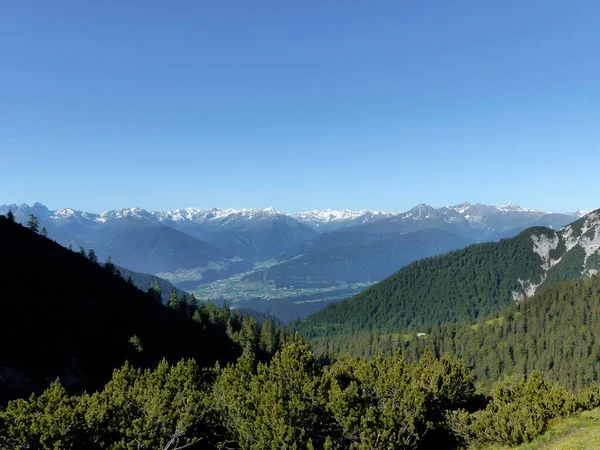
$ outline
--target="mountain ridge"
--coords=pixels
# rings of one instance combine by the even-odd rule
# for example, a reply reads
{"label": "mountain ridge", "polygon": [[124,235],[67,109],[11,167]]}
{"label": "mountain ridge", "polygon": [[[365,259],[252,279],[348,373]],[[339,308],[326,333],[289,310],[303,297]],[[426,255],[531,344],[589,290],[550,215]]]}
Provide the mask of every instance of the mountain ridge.
{"label": "mountain ridge", "polygon": [[493,242],[477,244],[436,257],[416,261],[401,269],[393,275],[350,298],[329,306],[297,323],[298,329],[310,337],[340,333],[357,332],[376,328],[399,332],[465,319],[474,320],[480,316],[492,313],[516,301],[523,301],[534,294],[539,287],[598,273],[600,269],[600,209],[564,227],[558,232],[548,228],[538,227],[527,229],[514,238]]}

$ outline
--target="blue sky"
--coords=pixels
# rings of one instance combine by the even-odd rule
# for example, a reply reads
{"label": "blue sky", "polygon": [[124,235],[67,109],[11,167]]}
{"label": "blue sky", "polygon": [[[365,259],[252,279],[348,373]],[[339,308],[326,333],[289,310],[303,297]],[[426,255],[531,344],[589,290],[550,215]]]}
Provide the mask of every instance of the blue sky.
{"label": "blue sky", "polygon": [[71,207],[95,212],[134,205],[150,209],[185,207],[270,207],[289,212],[315,208],[333,208],[405,210],[422,201],[437,206],[469,201],[494,204],[517,203],[523,206],[558,211],[600,207],[600,181],[600,1],[491,1],[251,1],[103,2],[6,0],[0,7],[0,203],[40,201],[52,208]]}

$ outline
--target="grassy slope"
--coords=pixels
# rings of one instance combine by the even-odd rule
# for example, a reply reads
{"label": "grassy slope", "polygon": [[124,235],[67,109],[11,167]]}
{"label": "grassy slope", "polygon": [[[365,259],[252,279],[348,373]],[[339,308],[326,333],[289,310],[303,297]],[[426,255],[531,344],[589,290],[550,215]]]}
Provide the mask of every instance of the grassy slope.
{"label": "grassy slope", "polygon": [[[550,427],[547,431],[532,442],[518,446],[515,450],[594,450],[600,448],[600,408],[596,408],[570,417],[556,420],[550,423]],[[502,447],[492,446],[484,450],[500,450]]]}

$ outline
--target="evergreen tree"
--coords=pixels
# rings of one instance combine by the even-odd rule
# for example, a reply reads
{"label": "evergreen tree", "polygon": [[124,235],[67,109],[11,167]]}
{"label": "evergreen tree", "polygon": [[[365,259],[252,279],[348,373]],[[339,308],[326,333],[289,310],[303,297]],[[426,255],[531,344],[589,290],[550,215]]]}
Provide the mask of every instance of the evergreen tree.
{"label": "evergreen tree", "polygon": [[94,250],[92,249],[90,249],[87,256],[88,260],[93,263],[97,263],[98,261],[97,257]]}
{"label": "evergreen tree", "polygon": [[175,289],[172,289],[170,295],[168,306],[176,310],[181,310],[180,308],[180,304],[179,300],[177,296],[177,293]]}
{"label": "evergreen tree", "polygon": [[48,233],[46,228],[44,225],[41,229],[40,234],[44,237],[48,237]]}
{"label": "evergreen tree", "polygon": [[133,285],[134,284],[130,274],[129,274],[127,279],[127,283],[131,285]]}
{"label": "evergreen tree", "polygon": [[157,281],[152,287],[152,285],[148,287],[147,293],[158,303],[162,303],[162,290]]}
{"label": "evergreen tree", "polygon": [[33,214],[30,214],[28,224],[27,224],[29,229],[34,232],[37,233],[39,232],[39,221],[37,217]]}
{"label": "evergreen tree", "polygon": [[86,257],[86,253],[84,248],[81,245],[79,249],[79,254],[83,256],[84,257]]}
{"label": "evergreen tree", "polygon": [[10,222],[15,223],[15,217],[12,211],[9,209],[7,214],[7,218]]}
{"label": "evergreen tree", "polygon": [[187,311],[188,315],[192,316],[196,310],[198,305],[197,306],[197,301],[193,293],[188,296],[187,298]]}
{"label": "evergreen tree", "polygon": [[112,263],[112,259],[111,256],[108,256],[107,260],[104,265],[104,268],[107,270],[111,273],[116,274],[117,271],[116,266]]}

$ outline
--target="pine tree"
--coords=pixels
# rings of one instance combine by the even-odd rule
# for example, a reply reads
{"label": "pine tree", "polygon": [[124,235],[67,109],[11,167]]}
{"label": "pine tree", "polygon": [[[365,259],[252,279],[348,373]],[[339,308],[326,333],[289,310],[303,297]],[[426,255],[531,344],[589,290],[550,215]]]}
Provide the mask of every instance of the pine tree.
{"label": "pine tree", "polygon": [[29,229],[34,232],[37,233],[39,232],[39,222],[38,218],[34,215],[30,213],[28,224],[27,224]]}
{"label": "pine tree", "polygon": [[86,257],[86,253],[84,248],[81,245],[79,251],[80,255],[83,255],[81,256]]}
{"label": "pine tree", "polygon": [[132,285],[134,284],[132,279],[130,274],[129,276],[128,274],[127,283]]}
{"label": "pine tree", "polygon": [[48,237],[48,233],[46,228],[44,225],[41,229],[40,234],[44,237]]}
{"label": "pine tree", "polygon": [[12,211],[9,209],[6,217],[10,222],[15,223],[15,217]]}
{"label": "pine tree", "polygon": [[93,263],[97,263],[98,261],[97,257],[94,250],[92,249],[90,249],[87,256],[88,260]]}
{"label": "pine tree", "polygon": [[157,281],[152,287],[152,285],[148,287],[147,293],[158,303],[162,303],[162,290]]}
{"label": "pine tree", "polygon": [[193,315],[197,308],[197,301],[193,293],[188,296],[187,298],[187,312],[189,316]]}
{"label": "pine tree", "polygon": [[180,310],[180,304],[178,299],[176,290],[172,288],[170,295],[168,306],[176,310]]}
{"label": "pine tree", "polygon": [[112,259],[111,256],[108,256],[107,260],[104,265],[105,266],[103,267],[111,273],[115,275],[117,270],[115,265],[112,263]]}

